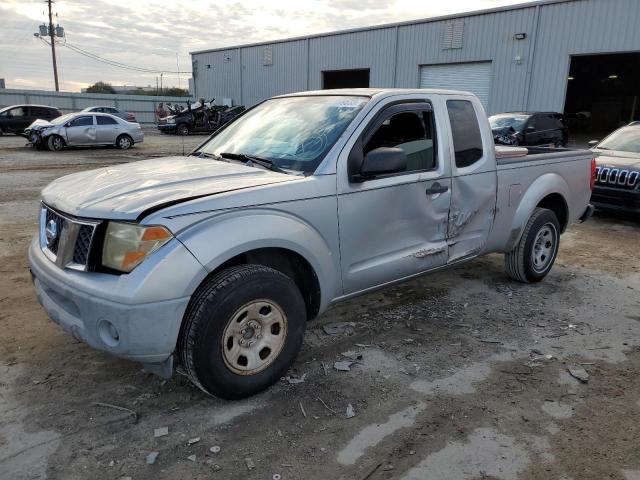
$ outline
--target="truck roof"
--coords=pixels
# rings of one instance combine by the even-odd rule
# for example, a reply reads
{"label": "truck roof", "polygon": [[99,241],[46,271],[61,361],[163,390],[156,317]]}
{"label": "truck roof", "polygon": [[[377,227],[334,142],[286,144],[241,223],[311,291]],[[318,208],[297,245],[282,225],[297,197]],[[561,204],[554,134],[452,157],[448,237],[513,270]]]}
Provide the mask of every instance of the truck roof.
{"label": "truck roof", "polygon": [[472,96],[472,92],[436,89],[417,89],[395,88],[346,88],[344,89],[332,89],[308,91],[296,92],[277,96],[274,98],[297,96],[349,95],[352,96],[382,97],[403,94],[432,94],[455,95],[461,95]]}

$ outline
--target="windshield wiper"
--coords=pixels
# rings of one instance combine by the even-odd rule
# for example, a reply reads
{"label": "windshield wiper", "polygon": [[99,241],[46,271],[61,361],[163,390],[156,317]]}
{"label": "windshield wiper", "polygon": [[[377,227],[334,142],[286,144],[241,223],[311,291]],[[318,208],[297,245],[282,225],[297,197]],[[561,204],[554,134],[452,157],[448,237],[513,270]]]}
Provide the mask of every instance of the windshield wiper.
{"label": "windshield wiper", "polygon": [[268,159],[247,154],[239,153],[224,152],[220,153],[220,157],[226,158],[234,160],[239,160],[244,162],[248,165],[251,166],[252,163],[256,163],[266,168],[279,173],[283,173],[287,174],[288,172],[280,168],[272,161]]}
{"label": "windshield wiper", "polygon": [[195,156],[201,158],[205,157],[206,158],[213,158],[211,159],[227,162],[229,161],[223,158],[219,155],[214,154],[202,151],[198,151],[190,154],[190,156]]}

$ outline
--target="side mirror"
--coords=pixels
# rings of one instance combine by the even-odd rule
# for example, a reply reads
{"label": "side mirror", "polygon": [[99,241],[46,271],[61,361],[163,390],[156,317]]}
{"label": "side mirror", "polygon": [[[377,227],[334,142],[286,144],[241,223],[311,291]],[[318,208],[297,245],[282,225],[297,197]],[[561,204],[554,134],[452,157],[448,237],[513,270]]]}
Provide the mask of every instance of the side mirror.
{"label": "side mirror", "polygon": [[380,147],[370,151],[365,156],[359,174],[355,176],[361,181],[365,180],[369,178],[374,178],[378,175],[396,173],[406,170],[407,166],[407,157],[404,151],[399,148]]}
{"label": "side mirror", "polygon": [[596,146],[599,142],[599,140],[592,140],[588,142],[589,149],[590,148],[592,148]]}

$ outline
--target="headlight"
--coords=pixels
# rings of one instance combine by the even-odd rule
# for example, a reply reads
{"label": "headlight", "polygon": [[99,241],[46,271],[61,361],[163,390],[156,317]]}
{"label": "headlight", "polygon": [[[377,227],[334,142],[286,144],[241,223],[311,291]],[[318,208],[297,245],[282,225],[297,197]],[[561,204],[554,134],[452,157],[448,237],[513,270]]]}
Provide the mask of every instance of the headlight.
{"label": "headlight", "polygon": [[166,121],[167,124],[174,124],[175,122],[175,118],[167,118]]}
{"label": "headlight", "polygon": [[146,257],[166,243],[172,238],[172,233],[163,226],[145,226],[129,223],[109,222],[105,236],[102,257],[102,265],[106,267],[126,273],[130,272],[143,261]]}

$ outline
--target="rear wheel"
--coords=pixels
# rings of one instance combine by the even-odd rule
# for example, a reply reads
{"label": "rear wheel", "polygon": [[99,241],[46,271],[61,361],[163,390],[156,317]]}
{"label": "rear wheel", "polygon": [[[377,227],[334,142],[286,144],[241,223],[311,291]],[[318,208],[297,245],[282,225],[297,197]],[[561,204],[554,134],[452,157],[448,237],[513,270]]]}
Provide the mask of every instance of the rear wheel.
{"label": "rear wheel", "polygon": [[179,124],[176,128],[176,134],[181,136],[185,136],[189,134],[189,128],[186,124],[182,123],[183,124]]}
{"label": "rear wheel", "polygon": [[58,135],[52,135],[48,138],[47,143],[47,147],[52,151],[59,151],[63,149],[65,144],[63,138]]}
{"label": "rear wheel", "polygon": [[116,145],[119,149],[126,150],[132,147],[134,143],[132,138],[128,135],[122,134],[116,139]]}
{"label": "rear wheel", "polygon": [[558,251],[560,236],[560,226],[555,213],[550,210],[542,208],[536,208],[526,225],[520,241],[513,250],[505,254],[505,265],[508,275],[513,279],[521,282],[528,283],[541,281],[550,271],[555,261]]}
{"label": "rear wheel", "polygon": [[185,315],[179,343],[180,358],[186,373],[194,384],[209,394],[228,399],[239,399],[255,394],[279,380],[296,358],[301,346],[306,322],[306,310],[302,295],[292,279],[273,269],[258,265],[243,265],[224,270],[204,283],[192,299]]}

